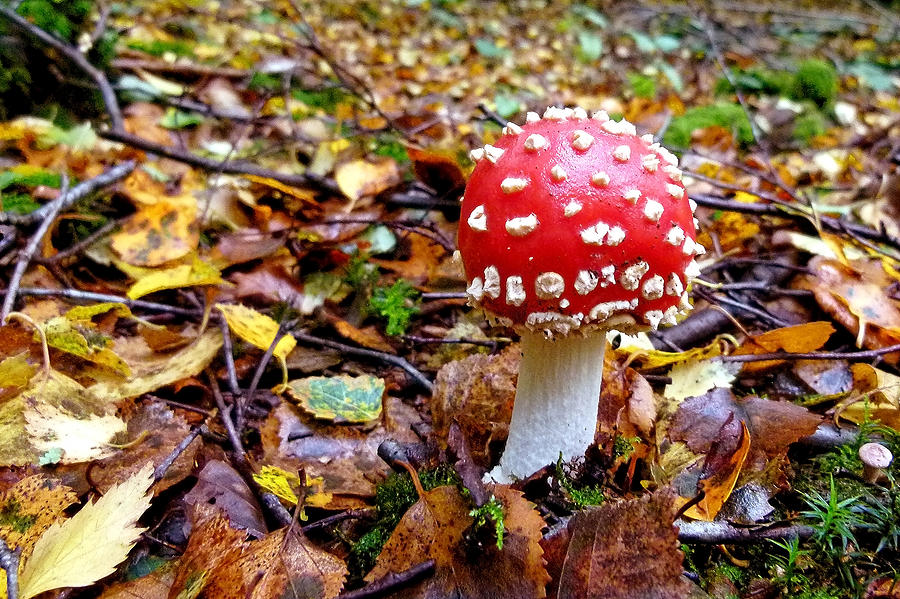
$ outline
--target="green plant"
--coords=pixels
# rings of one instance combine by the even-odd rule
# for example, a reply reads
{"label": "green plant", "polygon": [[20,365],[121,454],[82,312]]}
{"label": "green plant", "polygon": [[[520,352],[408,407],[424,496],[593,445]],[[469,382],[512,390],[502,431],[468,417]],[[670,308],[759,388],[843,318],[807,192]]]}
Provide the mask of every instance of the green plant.
{"label": "green plant", "polygon": [[748,145],[754,141],[751,125],[741,105],[726,103],[718,103],[711,105],[692,108],[682,115],[673,119],[664,136],[664,143],[674,147],[685,148],[690,145],[692,133],[696,130],[714,126],[718,126],[731,130],[735,137],[736,141],[743,145]]}
{"label": "green plant", "polygon": [[837,96],[839,79],[834,66],[829,62],[819,59],[809,59],[799,63],[795,76],[792,91],[793,96],[798,99],[806,99],[811,101],[821,108],[829,106],[833,104]]}
{"label": "green plant", "polygon": [[589,506],[601,505],[606,499],[603,491],[600,485],[594,485],[584,486],[576,485],[571,475],[566,470],[562,460],[561,454],[555,465],[556,477],[565,493],[576,509],[583,509]]}
{"label": "green plant", "polygon": [[809,509],[802,511],[801,516],[810,520],[810,524],[815,530],[812,540],[833,557],[841,557],[846,551],[849,544],[858,545],[853,529],[862,523],[858,515],[852,510],[852,506],[859,500],[861,496],[856,496],[840,500],[835,485],[834,477],[830,474],[829,479],[830,488],[828,497],[817,491],[801,494]]}
{"label": "green plant", "polygon": [[369,302],[371,310],[376,314],[388,320],[386,331],[389,335],[400,335],[404,333],[409,325],[411,317],[419,311],[418,304],[413,300],[419,292],[406,281],[401,279],[389,287],[377,287]]}
{"label": "green plant", "polygon": [[800,571],[798,565],[798,559],[808,551],[800,550],[800,542],[798,536],[784,540],[769,539],[771,543],[785,551],[785,555],[771,554],[771,560],[776,571],[776,581],[780,583],[788,592],[792,592],[798,586],[802,587],[808,585],[808,579]]}
{"label": "green plant", "polygon": [[502,550],[505,530],[505,512],[502,503],[492,495],[489,501],[481,506],[470,511],[469,516],[473,517],[474,521],[473,526],[477,528],[481,528],[489,525],[493,526],[498,550]]}

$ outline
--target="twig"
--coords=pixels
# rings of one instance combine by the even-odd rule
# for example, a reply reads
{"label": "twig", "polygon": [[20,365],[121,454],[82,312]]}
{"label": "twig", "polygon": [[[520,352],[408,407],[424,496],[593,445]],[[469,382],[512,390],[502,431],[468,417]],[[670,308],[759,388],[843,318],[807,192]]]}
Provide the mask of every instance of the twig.
{"label": "twig", "polygon": [[466,299],[467,296],[465,292],[426,292],[421,294],[421,300],[435,300],[458,299]]}
{"label": "twig", "polygon": [[385,597],[402,588],[413,584],[433,574],[435,570],[435,562],[432,558],[399,573],[390,573],[360,589],[340,594],[336,599],[374,599]]}
{"label": "twig", "polygon": [[424,344],[468,344],[496,349],[496,346],[501,343],[512,343],[512,339],[506,338],[487,339],[455,338],[424,337],[413,335],[402,335],[402,340],[410,342]]}
{"label": "twig", "polygon": [[43,264],[57,263],[69,257],[77,254],[89,247],[95,242],[119,226],[120,221],[112,220],[102,226],[91,234],[52,256],[35,258],[35,262]]}
{"label": "twig", "polygon": [[777,540],[798,538],[802,540],[810,538],[815,532],[812,527],[801,525],[780,525],[758,528],[738,528],[726,522],[718,521],[709,522],[699,521],[675,521],[679,529],[678,538],[681,543],[714,544],[750,544],[773,538]]}
{"label": "twig", "polygon": [[128,58],[116,58],[110,64],[111,68],[125,70],[140,70],[181,75],[195,75],[199,78],[216,77],[231,79],[250,79],[254,73],[248,70],[233,68],[206,65],[186,64],[181,62],[169,63],[162,60],[151,60]]}
{"label": "twig", "polygon": [[[154,312],[167,313],[190,317],[197,317],[202,311],[141,300],[132,300],[127,297],[72,289],[19,288],[18,295],[24,296],[39,296],[59,297],[76,301],[109,302],[123,303],[130,308],[136,308]],[[0,291],[5,293],[6,289]]]}
{"label": "twig", "polygon": [[236,371],[233,352],[233,343],[229,327],[227,321],[223,318],[219,318],[219,324],[223,339],[223,351],[228,379],[229,387],[233,395],[239,395],[241,391]]}
{"label": "twig", "polygon": [[762,354],[728,355],[721,358],[724,362],[751,362],[775,360],[863,360],[879,358],[891,353],[900,352],[900,344],[875,349],[852,352],[820,352],[798,353],[777,352]]}
{"label": "twig", "polygon": [[240,175],[252,175],[272,179],[288,185],[303,187],[311,186],[320,190],[336,195],[342,195],[335,182],[320,176],[311,174],[293,174],[277,172],[248,163],[236,161],[229,161],[225,162],[203,157],[149,141],[136,135],[119,131],[100,131],[99,136],[115,141],[164,157],[197,167],[209,171]]}
{"label": "twig", "polygon": [[293,336],[300,342],[326,347],[337,350],[346,354],[369,358],[392,364],[399,367],[405,371],[417,382],[430,393],[434,389],[431,381],[404,358],[384,352],[356,347],[318,337],[301,332],[294,332]]}
{"label": "twig", "polygon": [[153,479],[154,483],[159,482],[163,478],[170,467],[195,439],[201,434],[207,433],[208,429],[204,423],[191,431],[154,470]]}
{"label": "twig", "polygon": [[245,465],[249,464],[247,457],[238,433],[231,418],[231,406],[227,406],[221,392],[216,379],[212,373],[208,373],[208,377],[214,400],[219,410],[220,417],[226,430],[227,436],[232,447],[232,450],[238,462],[240,462]]}
{"label": "twig", "polygon": [[124,130],[124,120],[114,90],[103,72],[92,65],[79,50],[30,22],[21,16],[12,8],[5,4],[0,4],[0,15],[27,34],[52,47],[65,56],[94,81],[99,90],[110,119],[110,123],[113,129]]}
{"label": "twig", "polygon": [[322,528],[324,528],[345,520],[352,519],[359,519],[375,517],[376,513],[376,509],[368,508],[363,509],[347,510],[321,519],[302,527],[302,532],[307,533]]}
{"label": "twig", "polygon": [[707,293],[699,289],[695,289],[695,293],[713,304],[723,304],[742,311],[757,317],[757,318],[779,327],[789,326],[790,323],[774,316],[762,309],[747,304],[741,301]]}
{"label": "twig", "polygon": [[0,568],[4,569],[6,573],[6,593],[7,599],[18,599],[18,573],[21,551],[18,549],[14,550],[10,548],[4,539],[0,539]]}
{"label": "twig", "polygon": [[416,221],[383,221],[376,218],[342,218],[340,219],[328,219],[321,221],[324,224],[375,224],[410,232],[420,235],[429,239],[442,246],[447,253],[452,253],[456,248],[456,244],[445,237],[437,231],[432,223],[428,223],[424,224]]}
{"label": "twig", "polygon": [[263,374],[271,359],[278,344],[287,333],[287,329],[293,325],[286,325],[286,323],[280,323],[278,331],[258,364],[250,384],[245,394],[240,398],[235,400],[236,410],[235,425],[238,431],[243,431],[245,420],[244,414],[247,407],[250,406]]}
{"label": "twig", "polygon": [[[65,210],[88,195],[125,177],[133,171],[136,165],[135,161],[128,161],[114,167],[95,177],[74,186],[66,193],[61,193],[56,201],[63,200],[59,210]],[[16,225],[27,225],[46,220],[50,212],[54,207],[53,201],[30,213],[22,215],[0,212],[0,223],[8,223]]]}
{"label": "twig", "polygon": [[34,233],[25,248],[20,254],[13,272],[8,284],[0,313],[0,323],[5,323],[7,317],[12,310],[17,296],[17,291],[23,277],[41,242],[55,222],[57,216],[65,203],[68,192],[68,177],[63,173],[61,192],[59,197],[48,205],[49,209],[47,216]]}
{"label": "twig", "polygon": [[478,109],[484,114],[487,119],[504,128],[507,125],[508,121],[492,110],[483,102],[478,103]]}

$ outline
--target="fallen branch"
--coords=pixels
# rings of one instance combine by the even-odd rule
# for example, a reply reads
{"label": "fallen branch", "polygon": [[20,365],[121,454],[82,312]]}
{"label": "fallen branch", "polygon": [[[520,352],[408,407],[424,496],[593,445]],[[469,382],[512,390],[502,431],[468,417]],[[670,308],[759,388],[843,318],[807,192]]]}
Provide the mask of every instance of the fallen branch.
{"label": "fallen branch", "polygon": [[198,436],[209,432],[205,424],[202,424],[191,431],[170,453],[154,470],[153,479],[154,484],[162,480],[168,470],[177,459]]}
{"label": "fallen branch", "polygon": [[114,167],[95,177],[74,186],[65,193],[61,193],[56,201],[49,203],[30,213],[23,215],[0,212],[0,223],[7,223],[15,225],[30,225],[47,219],[51,211],[56,209],[55,202],[62,202],[57,210],[62,211],[67,209],[77,202],[91,194],[129,175],[137,165],[134,161],[128,161]]}
{"label": "fallen branch", "polygon": [[875,349],[852,352],[824,352],[792,353],[780,352],[760,354],[731,355],[722,357],[722,361],[739,363],[775,360],[864,360],[878,358],[891,353],[900,352],[900,344]]}
{"label": "fallen branch", "polygon": [[[141,300],[132,300],[123,296],[70,289],[19,288],[18,295],[23,296],[46,297],[58,297],[71,300],[93,302],[112,302],[124,304],[130,308],[135,308],[155,312],[179,315],[180,316],[195,317],[202,314],[202,310],[190,309]],[[7,290],[4,289],[0,291],[6,294]]]}
{"label": "fallen branch", "polygon": [[686,521],[680,520],[675,522],[679,529],[678,538],[680,542],[685,543],[708,544],[712,545],[725,544],[751,544],[771,539],[780,540],[798,538],[802,540],[810,538],[815,532],[812,527],[801,525],[778,525],[767,527],[756,527],[740,528],[723,521]]}
{"label": "fallen branch", "polygon": [[0,539],[0,566],[6,573],[6,595],[7,599],[18,599],[18,572],[20,560],[20,550],[14,550],[9,547],[4,539]]}
{"label": "fallen branch", "polygon": [[351,346],[300,332],[294,332],[293,335],[299,342],[321,346],[337,350],[345,354],[374,359],[397,366],[407,372],[410,376],[430,393],[433,391],[433,384],[428,378],[405,359],[388,353]]}
{"label": "fallen branch", "polygon": [[61,194],[57,199],[47,205],[49,209],[47,215],[30,239],[24,250],[20,253],[12,275],[9,280],[0,314],[0,324],[4,323],[12,310],[17,296],[17,292],[22,278],[43,239],[49,231],[66,201],[69,189],[67,176],[63,175]]}
{"label": "fallen branch", "polygon": [[435,562],[432,558],[399,573],[390,573],[360,589],[340,594],[336,599],[374,599],[387,596],[402,588],[413,584],[433,574],[435,570]]}

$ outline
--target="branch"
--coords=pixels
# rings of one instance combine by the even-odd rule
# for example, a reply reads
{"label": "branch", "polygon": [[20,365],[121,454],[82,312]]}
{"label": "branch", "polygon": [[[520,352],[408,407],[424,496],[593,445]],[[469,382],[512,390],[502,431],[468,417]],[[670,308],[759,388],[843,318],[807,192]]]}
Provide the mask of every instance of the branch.
{"label": "branch", "polygon": [[12,7],[0,2],[0,15],[26,33],[63,54],[94,81],[100,92],[109,117],[111,125],[114,130],[124,130],[124,120],[114,90],[106,76],[102,71],[93,66],[79,50],[60,39],[38,27],[21,16]]}
{"label": "branch", "polygon": [[390,573],[360,589],[340,594],[336,599],[374,599],[387,596],[402,588],[415,583],[433,574],[435,570],[435,562],[432,558],[399,573]]}
{"label": "branch", "polygon": [[99,136],[167,158],[197,167],[208,171],[240,175],[252,175],[272,179],[288,185],[300,187],[313,187],[325,192],[337,195],[343,194],[334,182],[321,176],[309,174],[295,174],[283,173],[262,168],[245,162],[229,161],[224,162],[203,157],[149,141],[136,135],[121,131],[100,131]]}
{"label": "branch", "polygon": [[709,522],[699,521],[675,521],[679,529],[678,538],[680,542],[715,545],[720,544],[750,544],[769,539],[809,539],[814,533],[814,529],[808,526],[796,525],[777,525],[769,527],[745,528],[738,528],[726,522],[718,521]]}
{"label": "branch", "polygon": [[[109,294],[98,293],[73,289],[20,288],[17,294],[23,296],[48,297],[59,297],[70,300],[94,302],[109,302],[122,303],[131,308],[136,308],[154,312],[165,313],[189,317],[195,317],[202,314],[202,310],[194,310],[141,300],[132,300],[126,297]],[[7,294],[8,290],[0,290],[0,291]]]}
{"label": "branch", "polygon": [[722,361],[740,363],[776,360],[863,360],[879,358],[891,353],[900,352],[900,344],[875,349],[852,352],[820,352],[798,353],[777,352],[762,354],[751,354],[723,356]]}
{"label": "branch", "polygon": [[7,544],[5,540],[0,539],[0,567],[6,571],[6,597],[9,599],[18,599],[18,572],[20,560],[20,550],[11,549]]}
{"label": "branch", "polygon": [[100,189],[108,186],[129,175],[137,165],[134,161],[128,161],[114,167],[91,179],[84,181],[73,187],[66,193],[61,193],[59,198],[54,202],[49,203],[30,213],[22,215],[0,212],[0,223],[8,223],[16,225],[27,225],[46,220],[54,207],[55,202],[61,201],[59,210],[62,211],[67,209],[77,202]]}

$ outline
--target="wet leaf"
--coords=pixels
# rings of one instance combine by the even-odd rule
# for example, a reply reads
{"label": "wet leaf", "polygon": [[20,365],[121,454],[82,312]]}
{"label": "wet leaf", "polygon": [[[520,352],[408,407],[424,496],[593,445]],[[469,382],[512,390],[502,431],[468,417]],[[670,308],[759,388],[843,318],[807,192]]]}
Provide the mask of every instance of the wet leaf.
{"label": "wet leaf", "polygon": [[[274,466],[263,466],[259,474],[254,474],[254,480],[261,486],[289,504],[297,505],[299,499],[296,492],[301,489],[305,489],[303,496],[304,507],[325,507],[332,501],[332,494],[324,491],[324,479],[320,477],[306,477],[302,481],[299,475],[291,473]],[[301,513],[301,519],[306,521],[306,516]]]}
{"label": "wet leaf", "polygon": [[677,543],[677,530],[673,524],[676,508],[674,491],[667,489],[640,498],[606,505],[577,512],[568,524],[571,537],[559,581],[559,599],[680,599],[688,595],[688,583],[682,576],[682,555]]}
{"label": "wet leaf", "polygon": [[231,466],[220,460],[210,460],[197,475],[197,483],[184,497],[185,505],[205,507],[212,506],[224,513],[233,526],[260,537],[267,531],[261,509],[255,496],[242,477]]}
{"label": "wet leaf", "polygon": [[169,268],[157,269],[146,273],[137,280],[127,292],[127,296],[131,299],[136,299],[155,292],[168,289],[175,289],[203,285],[218,285],[223,283],[219,269],[199,259],[195,258],[190,264],[183,264]]}
{"label": "wet leaf", "polygon": [[199,233],[196,226],[197,210],[196,200],[188,193],[178,198],[166,198],[143,206],[123,224],[122,230],[111,237],[111,247],[125,262],[138,266],[152,267],[185,257],[189,253],[197,249],[199,238]]}
{"label": "wet leaf", "polygon": [[520,493],[501,485],[488,485],[488,491],[503,504],[507,533],[500,551],[494,543],[487,543],[475,549],[467,549],[466,533],[472,523],[471,505],[456,487],[442,486],[425,493],[405,514],[384,547],[372,571],[365,577],[371,581],[390,573],[405,570],[427,559],[435,559],[436,569],[434,576],[396,594],[398,598],[424,597],[429,598],[456,596],[472,599],[512,596],[524,599],[546,597],[544,587],[548,580],[542,561],[542,550],[539,543],[544,522],[532,505]]}
{"label": "wet leaf", "polygon": [[38,539],[28,560],[21,565],[19,574],[20,598],[27,599],[45,591],[65,587],[78,587],[87,586],[112,573],[117,565],[126,558],[142,529],[136,526],[137,520],[149,506],[152,494],[147,492],[153,480],[153,468],[149,463],[140,472],[112,488],[95,502],[86,505],[70,519],[53,525]]}
{"label": "wet leaf", "polygon": [[[237,336],[259,349],[267,351],[278,334],[279,324],[269,317],[243,305],[216,304],[216,308],[223,314],[230,328]],[[296,339],[288,333],[279,340],[274,349],[273,354],[281,363],[286,375],[286,368],[285,361],[286,357],[296,345]]]}
{"label": "wet leaf", "polygon": [[332,377],[312,377],[290,381],[288,387],[291,398],[317,418],[337,422],[363,423],[375,420],[380,416],[384,391],[384,381],[377,377],[366,375],[355,377],[340,375]]}
{"label": "wet leaf", "polygon": [[691,518],[710,521],[714,519],[732,492],[746,460],[750,447],[751,440],[747,425],[733,417],[723,424],[712,444],[701,471],[698,489],[704,493],[702,499],[695,505],[685,511],[685,515]]}
{"label": "wet leaf", "polygon": [[[213,578],[217,569],[224,564],[234,563],[239,557],[245,545],[246,533],[231,527],[227,518],[222,511],[210,506],[198,505],[194,509],[195,521],[187,546],[181,559],[167,599],[196,599]],[[238,583],[242,582],[239,574],[236,578]]]}

